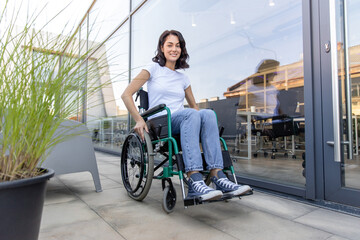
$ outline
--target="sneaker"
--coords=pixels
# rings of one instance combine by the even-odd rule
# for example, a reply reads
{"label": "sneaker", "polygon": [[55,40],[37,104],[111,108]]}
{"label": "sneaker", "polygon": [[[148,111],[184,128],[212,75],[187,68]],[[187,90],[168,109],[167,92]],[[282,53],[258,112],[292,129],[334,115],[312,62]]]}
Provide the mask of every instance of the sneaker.
{"label": "sneaker", "polygon": [[216,185],[216,190],[219,190],[223,192],[223,194],[237,196],[242,195],[247,193],[252,190],[251,189],[250,186],[246,185],[239,185],[234,183],[227,178],[225,174],[221,171],[219,171],[217,175],[218,175],[218,177],[214,176],[215,177],[211,177],[211,181]]}
{"label": "sneaker", "polygon": [[204,181],[201,173],[195,173],[190,176],[189,181],[188,192],[187,199],[195,198],[199,198],[204,201],[209,200],[216,200],[221,198],[223,194],[222,191],[216,190],[206,185]]}

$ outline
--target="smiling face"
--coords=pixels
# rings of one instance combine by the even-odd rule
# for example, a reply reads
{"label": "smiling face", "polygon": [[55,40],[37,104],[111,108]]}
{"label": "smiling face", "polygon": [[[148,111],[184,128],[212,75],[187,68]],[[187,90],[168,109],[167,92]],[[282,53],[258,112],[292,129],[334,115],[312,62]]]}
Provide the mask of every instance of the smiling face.
{"label": "smiling face", "polygon": [[181,54],[181,49],[179,39],[178,37],[173,35],[170,35],[166,38],[165,42],[161,48],[162,53],[163,52],[166,59],[167,63],[176,63],[176,62],[179,58]]}

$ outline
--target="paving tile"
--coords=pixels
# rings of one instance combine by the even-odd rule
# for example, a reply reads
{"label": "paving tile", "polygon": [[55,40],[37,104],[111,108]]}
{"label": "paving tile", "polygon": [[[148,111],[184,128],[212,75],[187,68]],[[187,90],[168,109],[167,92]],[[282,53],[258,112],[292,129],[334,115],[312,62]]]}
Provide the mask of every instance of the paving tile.
{"label": "paving tile", "polygon": [[[99,173],[106,173],[107,168],[108,169],[112,172],[116,173],[120,173],[121,169],[120,168],[120,163],[110,162],[100,162],[99,164],[98,162],[98,167]],[[108,168],[113,168],[111,169]]]}
{"label": "paving tile", "polygon": [[[83,172],[73,173],[58,175],[56,176],[59,180],[65,184],[76,182],[89,181],[93,181],[93,179],[91,173],[87,171]],[[107,178],[104,177],[101,177],[100,175],[100,181]]]}
{"label": "paving tile", "polygon": [[350,240],[347,238],[340,237],[338,236],[334,235],[329,238],[325,240]]}
{"label": "paving tile", "polygon": [[321,229],[330,233],[334,234],[338,236],[356,240],[360,239],[360,218],[337,212],[325,209],[319,209],[296,219],[294,221],[319,229]]}
{"label": "paving tile", "polygon": [[[132,199],[111,204],[98,205],[96,210],[100,216],[106,220],[109,220],[117,223],[117,225],[126,224],[136,224],[139,222],[132,217],[134,216],[135,218],[143,216],[145,212],[154,213],[154,217],[157,215],[161,215],[161,216],[165,214],[162,209],[161,205],[159,202],[147,197],[143,201],[139,202]],[[120,222],[117,222],[119,216],[121,216]],[[122,222],[125,218],[127,221]]]}
{"label": "paving tile", "polygon": [[217,202],[200,205],[194,206],[190,206],[186,209],[178,209],[178,211],[186,215],[204,223],[208,224],[209,226],[213,226],[217,223],[228,219],[247,218],[248,215],[255,210],[246,206],[240,205],[235,202],[240,200],[236,199],[232,199],[227,202]]}
{"label": "paving tile", "polygon": [[259,211],[253,211],[235,218],[232,218],[215,222],[212,226],[240,239],[253,240],[273,239],[280,240],[289,240],[320,239],[324,240],[332,236],[332,234],[294,222],[290,220]]}
{"label": "paving tile", "polygon": [[46,190],[47,188],[47,191],[63,189],[65,186],[64,184],[58,177],[54,176],[54,177],[50,179],[47,183]]}
{"label": "paving tile", "polygon": [[99,173],[103,175],[112,174],[118,174],[120,177],[120,167],[112,164],[100,164],[102,165],[98,165]]}
{"label": "paving tile", "polygon": [[98,151],[95,151],[95,153],[96,157],[107,158],[113,158],[120,157],[120,156],[107,153]]}
{"label": "paving tile", "polygon": [[45,230],[46,229],[58,227],[60,226],[72,224],[84,221],[93,220],[99,216],[94,212],[83,202],[79,200],[74,201],[56,204],[44,205],[43,214],[41,224],[41,229]]}
{"label": "paving tile", "polygon": [[[148,197],[152,198],[157,201],[162,202],[163,194],[163,192],[161,180],[153,180],[152,183],[151,187],[147,196]],[[177,204],[180,200],[182,201],[181,191],[179,186],[175,184],[174,185],[177,196]]]}
{"label": "paving tile", "polygon": [[77,196],[92,208],[96,208],[112,204],[116,204],[121,203],[125,201],[135,201],[127,195],[125,188],[116,188],[114,189],[106,189],[99,193],[95,192],[89,192],[80,194]]}
{"label": "paving tile", "polygon": [[244,197],[242,197],[241,201],[238,201],[239,204],[250,207],[282,217],[288,219],[294,219],[317,209],[319,208],[309,205],[308,205],[291,200],[272,195],[267,194],[255,191],[253,195]]}
{"label": "paving tile", "polygon": [[142,202],[130,201],[115,205],[109,205],[99,210],[99,214],[117,230],[121,235],[127,239],[177,239],[212,239],[217,240],[222,239],[237,239],[224,232],[220,231],[209,226],[197,220],[187,216],[176,210],[170,214],[166,214],[159,205],[157,201],[149,199]]}
{"label": "paving tile", "polygon": [[120,161],[121,161],[120,157],[106,158],[101,158],[97,157],[97,162],[98,166],[101,166],[103,164],[111,164],[115,166],[120,167]]}
{"label": "paving tile", "polygon": [[[89,181],[69,182],[66,183],[66,186],[72,191],[77,194],[87,193],[88,192],[95,192],[95,186],[93,181],[91,180]],[[106,179],[102,179],[101,182],[102,190],[117,188],[121,187],[120,186],[119,183],[116,182],[110,179],[104,178]]]}
{"label": "paving tile", "polygon": [[118,157],[112,157],[108,158],[104,157],[106,158],[97,157],[97,162],[98,166],[102,164],[111,164],[115,165],[120,166],[121,159],[120,156]]}
{"label": "paving tile", "polygon": [[71,201],[78,200],[78,197],[75,196],[73,192],[71,192],[68,188],[64,187],[62,189],[52,190],[50,191],[49,189],[46,193],[46,195],[44,204],[46,205],[58,203],[63,203]]}
{"label": "paving tile", "polygon": [[240,199],[233,199],[228,202],[221,202],[188,207],[184,210],[178,177],[172,179],[177,192],[177,204],[173,213],[166,215],[161,206],[163,193],[160,181],[154,180],[148,196],[141,202],[136,201],[128,197],[121,180],[119,164],[119,156],[96,152],[103,192],[96,193],[93,180],[91,174],[87,172],[61,175],[56,176],[49,181],[41,225],[40,240],[63,240],[102,239],[106,240],[159,239],[222,239],[244,239],[248,240],[257,239],[292,239],[314,239],[333,240],[358,239],[359,234],[360,219],[352,216],[315,207],[265,193],[257,192],[253,195]]}
{"label": "paving tile", "polygon": [[121,185],[123,185],[121,175],[120,173],[110,174],[104,174],[100,173],[100,175],[108,179],[110,179],[120,184]]}
{"label": "paving tile", "polygon": [[112,228],[105,222],[101,219],[97,219],[93,220],[73,223],[69,225],[63,225],[40,231],[39,240],[100,240],[98,239],[105,240],[123,240],[125,239]]}

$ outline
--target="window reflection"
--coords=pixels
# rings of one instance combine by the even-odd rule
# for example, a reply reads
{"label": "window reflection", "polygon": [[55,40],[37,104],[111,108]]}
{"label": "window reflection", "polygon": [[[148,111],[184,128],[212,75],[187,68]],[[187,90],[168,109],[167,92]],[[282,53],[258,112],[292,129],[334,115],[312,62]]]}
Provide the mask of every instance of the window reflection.
{"label": "window reflection", "polygon": [[95,146],[97,147],[109,149],[119,152],[127,134],[128,134],[128,113],[121,99],[120,95],[124,89],[128,84],[129,77],[128,73],[129,65],[129,24],[127,23],[119,30],[94,54],[94,57],[98,57],[107,62],[108,68],[102,68],[99,77],[101,82],[105,83],[110,81],[111,83],[102,88],[97,95],[95,99],[88,99],[89,108],[87,126],[92,133],[92,139]]}
{"label": "window reflection", "polygon": [[89,16],[89,44],[91,49],[93,44],[100,43],[105,40],[105,38],[109,36],[122,21],[128,16],[130,7],[130,0],[119,0],[115,1],[111,0],[101,0],[96,2],[94,6],[91,10]]}
{"label": "window reflection", "polygon": [[[351,107],[353,139],[354,148],[352,149],[354,156],[352,160],[348,160],[347,153],[348,149],[345,147],[344,154],[344,163],[342,183],[345,187],[360,189],[359,172],[360,167],[359,150],[360,122],[360,56],[360,37],[357,24],[359,20],[360,1],[349,0],[347,1],[348,37],[349,71],[349,76],[351,80],[351,92],[352,98],[351,103]],[[345,86],[345,73],[344,40],[342,35],[338,40],[339,72],[339,76],[341,80],[341,87]],[[346,99],[344,91],[342,91],[341,97],[343,99],[344,119],[347,119],[345,113],[346,105],[345,107]],[[344,134],[344,140],[347,140],[347,134]],[[339,2],[339,12],[341,10],[340,5],[343,2]],[[344,120],[344,128],[348,127]],[[343,22],[341,22],[341,29],[343,26]],[[340,20],[342,17],[338,16]]]}
{"label": "window reflection", "polygon": [[[219,121],[225,128],[223,136],[227,143],[236,167],[240,174],[282,183],[304,186],[306,180],[302,174],[302,154],[304,150],[304,93],[302,37],[302,0],[277,0],[270,5],[268,0],[256,1],[249,1],[245,4],[241,1],[172,1],[158,0],[146,3],[134,17],[133,44],[133,77],[137,74],[145,64],[149,63],[153,57],[158,37],[165,29],[175,29],[182,32],[187,42],[187,47],[190,57],[190,68],[184,72],[189,76],[196,100],[201,108],[213,108],[217,113]],[[291,123],[296,125],[296,131],[274,137],[257,134],[250,129],[255,116],[265,115],[286,115],[276,112],[279,93],[292,107]],[[264,128],[273,128],[273,118],[265,120]],[[268,156],[261,152],[254,156],[259,149],[269,149]],[[269,158],[276,143],[275,159]],[[298,161],[288,161],[293,155]],[[264,60],[262,68],[258,68]],[[290,128],[285,123],[283,127]],[[247,118],[250,113],[252,119]],[[296,123],[292,120],[296,117]]]}

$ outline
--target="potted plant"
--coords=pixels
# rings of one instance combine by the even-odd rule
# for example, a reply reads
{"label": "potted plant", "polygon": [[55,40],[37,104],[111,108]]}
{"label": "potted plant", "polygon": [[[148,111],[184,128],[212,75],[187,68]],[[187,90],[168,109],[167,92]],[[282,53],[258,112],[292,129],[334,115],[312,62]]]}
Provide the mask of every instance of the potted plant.
{"label": "potted plant", "polygon": [[[74,38],[75,35],[69,36],[55,35],[31,28],[37,16],[28,20],[24,27],[19,28],[15,25],[16,16],[4,25],[4,15],[7,10],[6,6],[0,14],[0,24],[2,28],[0,34],[0,210],[1,214],[0,223],[0,239],[37,239],[39,233],[46,183],[54,174],[54,170],[39,167],[54,146],[59,143],[66,140],[65,135],[56,133],[62,122],[79,114],[79,107],[84,100],[105,85],[95,80],[106,66],[98,59],[87,60],[89,51],[79,51],[79,40]],[[63,127],[62,132],[70,130]]]}

